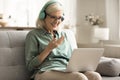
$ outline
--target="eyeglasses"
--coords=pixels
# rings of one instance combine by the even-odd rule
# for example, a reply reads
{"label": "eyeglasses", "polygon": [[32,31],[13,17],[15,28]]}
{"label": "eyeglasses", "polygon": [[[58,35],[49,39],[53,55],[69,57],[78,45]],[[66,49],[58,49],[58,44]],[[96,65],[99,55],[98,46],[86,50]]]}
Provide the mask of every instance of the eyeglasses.
{"label": "eyeglasses", "polygon": [[64,17],[63,16],[59,17],[53,16],[49,14],[46,13],[46,15],[47,15],[52,19],[56,20],[60,20],[63,21],[64,19]]}

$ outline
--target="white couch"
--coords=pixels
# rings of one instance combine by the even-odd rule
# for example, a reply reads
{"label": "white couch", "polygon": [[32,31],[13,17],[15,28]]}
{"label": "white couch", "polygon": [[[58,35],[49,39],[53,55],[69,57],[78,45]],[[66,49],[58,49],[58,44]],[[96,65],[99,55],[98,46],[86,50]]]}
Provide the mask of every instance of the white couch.
{"label": "white couch", "polygon": [[0,80],[30,80],[29,77],[30,77],[30,73],[27,70],[25,66],[24,51],[24,42],[27,32],[25,31],[0,31]]}
{"label": "white couch", "polygon": [[[92,48],[90,47],[95,48],[103,47],[104,48],[104,52],[103,56],[109,58],[119,59],[120,62],[120,41],[104,41],[103,43],[105,44],[101,46],[100,44],[80,44],[79,42],[78,47],[81,48]],[[113,77],[109,76],[102,76],[103,78],[103,80],[120,80],[120,75],[118,76]],[[120,69],[120,64],[119,67]],[[110,64],[110,66],[111,66],[111,65]],[[119,71],[120,73],[120,70]]]}
{"label": "white couch", "polygon": [[[24,51],[24,43],[26,35],[29,32],[27,31],[0,31],[0,80],[30,80],[30,74],[31,76],[30,72],[28,72],[25,66]],[[120,58],[120,46],[105,46],[105,54],[104,54],[105,56],[114,57]],[[120,80],[120,77],[107,77],[103,76],[103,80]],[[85,46],[80,46],[83,47]]]}

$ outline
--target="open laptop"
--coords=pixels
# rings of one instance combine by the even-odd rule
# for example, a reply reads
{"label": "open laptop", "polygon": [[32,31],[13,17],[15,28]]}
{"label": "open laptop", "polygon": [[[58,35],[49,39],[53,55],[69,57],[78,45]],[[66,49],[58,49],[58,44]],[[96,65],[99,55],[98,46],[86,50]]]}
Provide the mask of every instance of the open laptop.
{"label": "open laptop", "polygon": [[80,71],[82,72],[87,71],[95,71],[99,62],[100,58],[103,54],[104,50],[104,48],[76,48],[78,49],[74,49],[74,50],[71,57],[67,66],[67,69],[63,71],[67,72],[71,72]]}

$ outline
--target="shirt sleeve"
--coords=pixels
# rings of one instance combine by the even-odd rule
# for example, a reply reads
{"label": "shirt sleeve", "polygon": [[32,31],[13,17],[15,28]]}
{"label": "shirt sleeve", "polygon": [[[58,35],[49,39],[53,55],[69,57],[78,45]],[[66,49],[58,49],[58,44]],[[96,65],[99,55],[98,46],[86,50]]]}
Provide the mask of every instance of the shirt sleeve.
{"label": "shirt sleeve", "polygon": [[29,71],[34,71],[32,70],[36,69],[37,66],[40,65],[40,61],[38,59],[38,53],[39,55],[38,47],[38,43],[36,37],[33,33],[29,32],[26,37],[25,44],[25,55],[26,65]]}

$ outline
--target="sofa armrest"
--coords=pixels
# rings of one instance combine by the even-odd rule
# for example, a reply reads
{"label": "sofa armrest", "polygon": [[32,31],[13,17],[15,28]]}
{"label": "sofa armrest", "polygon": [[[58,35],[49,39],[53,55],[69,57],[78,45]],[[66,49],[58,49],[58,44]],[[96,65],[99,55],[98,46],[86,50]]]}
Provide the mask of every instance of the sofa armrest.
{"label": "sofa armrest", "polygon": [[104,47],[105,51],[104,52],[104,56],[114,58],[120,58],[120,45],[115,45],[111,44],[109,45],[105,45]]}
{"label": "sofa armrest", "polygon": [[[120,44],[105,44],[103,47],[104,48],[104,52],[103,56],[114,58],[120,58]],[[99,44],[82,44],[78,43],[78,47],[81,48],[101,48],[102,46]]]}

